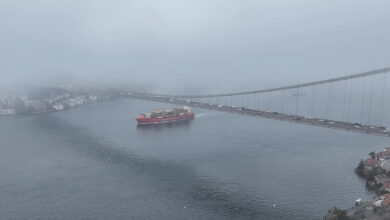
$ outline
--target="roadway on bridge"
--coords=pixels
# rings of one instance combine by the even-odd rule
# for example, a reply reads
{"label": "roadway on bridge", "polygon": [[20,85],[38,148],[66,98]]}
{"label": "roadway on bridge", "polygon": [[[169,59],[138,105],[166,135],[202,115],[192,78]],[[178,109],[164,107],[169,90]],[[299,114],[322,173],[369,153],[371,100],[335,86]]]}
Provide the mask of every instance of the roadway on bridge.
{"label": "roadway on bridge", "polygon": [[344,122],[340,121],[317,118],[313,118],[302,116],[285,114],[276,112],[271,112],[259,110],[251,109],[243,107],[236,107],[213,104],[206,103],[202,102],[196,102],[188,100],[183,99],[171,98],[149,95],[141,94],[127,93],[126,96],[130,98],[159,102],[167,103],[177,105],[183,105],[200,108],[243,115],[258,117],[289,122],[302,124],[328,128],[348,131],[368,134],[373,135],[390,137],[390,129],[380,126],[367,125],[363,125],[358,123]]}

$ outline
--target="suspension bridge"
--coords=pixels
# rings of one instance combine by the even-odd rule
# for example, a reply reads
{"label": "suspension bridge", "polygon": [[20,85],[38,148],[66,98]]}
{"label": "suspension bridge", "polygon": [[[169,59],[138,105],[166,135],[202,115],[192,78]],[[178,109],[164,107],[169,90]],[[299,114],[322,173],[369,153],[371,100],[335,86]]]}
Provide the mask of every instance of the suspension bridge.
{"label": "suspension bridge", "polygon": [[176,95],[154,94],[130,91],[120,91],[126,96],[131,98],[189,106],[258,117],[322,127],[390,137],[390,116],[388,113],[390,109],[390,101],[387,95],[390,91],[387,80],[390,68],[381,69],[317,81],[296,84],[287,86],[257,90],[232,93],[184,95]]}

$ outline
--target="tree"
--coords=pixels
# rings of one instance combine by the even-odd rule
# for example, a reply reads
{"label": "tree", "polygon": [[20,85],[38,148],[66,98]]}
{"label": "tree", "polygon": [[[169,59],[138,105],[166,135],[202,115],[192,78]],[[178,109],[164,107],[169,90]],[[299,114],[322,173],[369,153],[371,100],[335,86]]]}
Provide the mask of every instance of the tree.
{"label": "tree", "polygon": [[357,168],[357,170],[363,170],[364,166],[364,162],[362,158]]}

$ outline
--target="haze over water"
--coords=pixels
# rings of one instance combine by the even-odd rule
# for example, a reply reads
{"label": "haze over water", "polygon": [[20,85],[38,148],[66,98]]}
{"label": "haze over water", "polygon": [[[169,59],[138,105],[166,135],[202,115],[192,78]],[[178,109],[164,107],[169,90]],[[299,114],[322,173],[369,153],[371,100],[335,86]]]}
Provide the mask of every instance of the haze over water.
{"label": "haze over water", "polygon": [[366,190],[364,180],[358,178],[353,171],[360,160],[373,150],[378,151],[388,145],[387,138],[327,129],[198,109],[193,109],[198,117],[191,123],[159,127],[137,127],[135,118],[138,114],[159,107],[169,107],[169,105],[128,99],[117,99],[109,101],[88,105],[65,111],[39,115],[0,118],[1,153],[0,158],[0,217],[4,219],[196,219],[321,219],[329,207],[337,206],[346,209],[356,198],[370,199],[375,193]]}
{"label": "haze over water", "polygon": [[[389,67],[390,49],[390,0],[330,0],[324,1],[292,0],[107,0],[0,0],[0,115],[14,115],[0,118],[0,220],[125,219],[169,219],[178,220],[219,219],[304,220],[321,219],[330,207],[348,208],[357,198],[370,199],[375,195],[366,189],[365,182],[353,172],[361,158],[367,158],[370,151],[378,152],[390,144],[388,138],[198,109],[194,109],[197,118],[190,123],[153,127],[138,127],[135,118],[141,113],[172,105],[112,97],[143,92],[150,94],[197,95],[229,93],[261,90],[322,80]],[[340,121],[352,123],[343,125],[363,130],[371,126],[384,132],[390,131],[390,82],[388,73],[367,77],[264,93],[188,100],[224,105],[267,111],[266,115],[282,113],[295,120],[315,120],[330,124]]]}

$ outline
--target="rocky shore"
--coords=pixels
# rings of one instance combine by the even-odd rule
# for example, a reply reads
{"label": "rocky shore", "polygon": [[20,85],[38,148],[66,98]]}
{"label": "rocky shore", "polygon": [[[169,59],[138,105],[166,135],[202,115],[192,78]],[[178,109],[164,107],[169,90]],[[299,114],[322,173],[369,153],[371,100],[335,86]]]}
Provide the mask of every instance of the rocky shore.
{"label": "rocky shore", "polygon": [[355,171],[361,177],[366,179],[367,185],[365,185],[376,192],[377,196],[371,200],[367,201],[363,201],[362,199],[357,199],[353,207],[343,210],[339,209],[335,207],[328,210],[328,214],[324,216],[324,220],[390,220],[390,147],[386,147],[384,150],[378,153],[373,152],[369,153],[369,159],[361,160]]}

